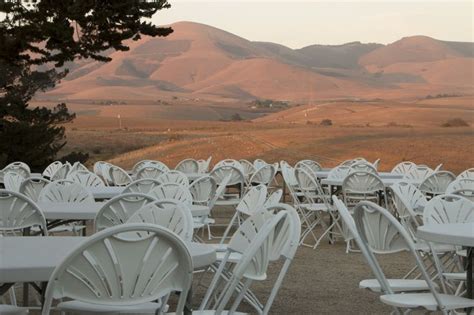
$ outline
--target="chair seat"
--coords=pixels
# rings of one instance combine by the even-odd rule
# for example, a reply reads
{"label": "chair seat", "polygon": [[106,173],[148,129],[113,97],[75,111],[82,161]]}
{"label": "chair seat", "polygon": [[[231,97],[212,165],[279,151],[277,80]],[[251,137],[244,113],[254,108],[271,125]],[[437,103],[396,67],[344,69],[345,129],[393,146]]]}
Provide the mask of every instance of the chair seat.
{"label": "chair seat", "polygon": [[211,247],[212,247],[218,252],[225,252],[227,250],[227,246],[229,245],[225,244],[220,244],[216,243],[218,244],[206,244]]}
{"label": "chair seat", "polygon": [[328,211],[328,207],[323,203],[314,203],[312,204],[300,204],[300,206],[309,211],[323,211],[327,212]]}
{"label": "chair seat", "polygon": [[0,314],[5,315],[24,315],[28,314],[28,310],[26,309],[11,305],[0,304]]}
{"label": "chair seat", "polygon": [[[401,279],[387,279],[389,285],[391,289],[395,292],[400,292],[421,291],[425,291],[429,290],[428,285],[425,280]],[[381,288],[379,283],[377,279],[368,279],[362,280],[359,284],[359,288],[368,289],[375,292],[381,292]]]}
{"label": "chair seat", "polygon": [[[443,244],[432,243],[433,249],[434,247],[435,252],[439,254],[447,252],[455,251],[455,247],[453,245]],[[416,249],[420,251],[427,252],[431,252],[430,248],[428,244],[422,241],[420,241],[415,244]]]}
{"label": "chair seat", "polygon": [[[438,309],[438,305],[432,293],[406,293],[404,294],[397,294],[381,295],[380,300],[384,303],[395,307],[408,308],[416,308],[421,307],[431,311],[434,311]],[[474,307],[474,300],[469,299],[462,297],[452,295],[442,294],[438,294],[442,303],[446,308],[448,310],[460,309],[470,307]]]}
{"label": "chair seat", "polygon": [[153,303],[153,302],[134,305],[107,305],[87,303],[80,301],[74,300],[72,301],[62,302],[58,304],[57,308],[63,311],[70,312],[93,314],[155,314],[157,309],[161,308],[161,303]]}
{"label": "chair seat", "polygon": [[215,204],[221,206],[229,206],[238,205],[240,203],[241,199],[240,198],[237,198],[233,199],[227,199],[217,200]]}
{"label": "chair seat", "polygon": [[[234,252],[229,255],[227,262],[232,263],[236,263],[240,261],[242,257],[242,256],[240,253]],[[222,252],[222,251],[216,253],[216,260],[218,261],[222,261],[224,258],[226,254],[226,252]]]}
{"label": "chair seat", "polygon": [[466,281],[467,281],[467,276],[465,272],[458,272],[454,273],[443,273],[443,276],[448,280]]}

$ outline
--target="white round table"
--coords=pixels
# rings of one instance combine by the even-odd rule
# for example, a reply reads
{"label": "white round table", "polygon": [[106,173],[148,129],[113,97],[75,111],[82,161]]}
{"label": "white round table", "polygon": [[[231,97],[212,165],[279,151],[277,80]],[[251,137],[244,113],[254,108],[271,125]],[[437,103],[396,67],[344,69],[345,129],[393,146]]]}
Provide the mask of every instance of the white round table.
{"label": "white round table", "polygon": [[[417,237],[424,240],[431,242],[461,246],[467,247],[467,265],[466,269],[467,283],[467,297],[471,299],[473,298],[473,251],[474,245],[474,223],[455,223],[453,224],[432,224],[421,226],[417,229]],[[470,309],[466,312],[469,314],[471,310]]]}

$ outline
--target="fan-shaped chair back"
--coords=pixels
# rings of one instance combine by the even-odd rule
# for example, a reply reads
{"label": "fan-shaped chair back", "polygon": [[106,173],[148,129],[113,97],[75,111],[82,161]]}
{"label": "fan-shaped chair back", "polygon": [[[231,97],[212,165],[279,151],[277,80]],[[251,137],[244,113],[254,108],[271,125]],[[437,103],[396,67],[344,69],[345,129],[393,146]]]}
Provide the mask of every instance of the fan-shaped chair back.
{"label": "fan-shaped chair back", "polygon": [[30,176],[31,172],[30,168],[26,163],[22,162],[13,162],[4,167],[3,172],[4,173],[9,172],[7,171],[15,172],[21,175],[25,178],[31,177]]}
{"label": "fan-shaped chair back", "polygon": [[107,305],[131,305],[145,303],[157,300],[174,291],[180,292],[176,314],[182,314],[189,289],[191,285],[193,270],[192,260],[185,243],[174,233],[162,227],[151,224],[127,224],[110,228],[97,233],[90,237],[63,260],[55,269],[47,286],[42,314],[47,315],[50,311],[53,298],[59,299],[66,297],[88,303]]}
{"label": "fan-shaped chair back", "polygon": [[113,185],[116,186],[126,186],[132,182],[132,179],[130,175],[123,169],[117,166],[113,165],[111,165],[108,172],[110,178]]}
{"label": "fan-shaped chair back", "polygon": [[173,232],[185,241],[190,242],[192,241],[193,233],[193,218],[189,209],[185,205],[174,200],[159,200],[148,204],[138,210],[128,219],[127,224],[132,223],[146,223],[158,225],[164,227]]}
{"label": "fan-shaped chair back", "polygon": [[199,163],[194,159],[186,159],[181,161],[176,165],[175,170],[179,171],[185,174],[194,174],[199,173]]}
{"label": "fan-shaped chair back", "polygon": [[216,193],[217,185],[216,181],[212,177],[208,176],[203,176],[192,182],[189,189],[193,198],[193,202],[197,204],[203,204],[208,205],[215,194]]}
{"label": "fan-shaped chair back", "polygon": [[432,224],[455,223],[461,223],[474,222],[474,203],[463,197],[455,195],[439,195],[430,200],[425,206],[423,214],[423,220],[424,224]]}
{"label": "fan-shaped chair back", "polygon": [[343,179],[347,177],[345,176],[348,176],[351,171],[351,170],[350,166],[346,166],[344,165],[342,166],[338,166],[330,170],[327,177],[329,179]]}
{"label": "fan-shaped chair back", "polygon": [[40,227],[44,235],[47,235],[47,230],[46,221],[42,212],[33,201],[17,192],[5,190],[0,190],[0,234],[11,232],[18,231],[35,226]]}
{"label": "fan-shaped chair back", "polygon": [[422,181],[432,174],[433,174],[433,170],[429,167],[424,165],[418,165],[409,170],[408,173],[404,174],[404,179],[409,179]]}
{"label": "fan-shaped chair back", "polygon": [[439,195],[445,193],[449,184],[455,180],[455,175],[448,171],[440,171],[433,173],[424,179],[422,183],[420,184],[419,188],[424,194],[435,195]]}
{"label": "fan-shaped chair back", "polygon": [[174,183],[165,183],[158,186],[153,189],[149,194],[154,197],[158,200],[169,199],[177,201],[182,203],[188,207],[192,207],[193,200],[192,196],[188,188],[182,185]]}
{"label": "fan-shaped chair back", "polygon": [[474,168],[471,168],[464,171],[457,176],[457,179],[474,179]]}
{"label": "fan-shaped chair back", "polygon": [[209,170],[210,163],[212,159],[212,156],[210,156],[207,160],[203,160],[203,159],[196,161],[198,162],[199,168],[198,172],[202,174],[207,173]]}
{"label": "fan-shaped chair back", "polygon": [[69,173],[71,166],[69,163],[65,163],[52,175],[51,180],[52,181],[66,179]]}
{"label": "fan-shaped chair back", "polygon": [[20,187],[22,183],[25,179],[20,173],[17,173],[13,171],[7,171],[4,175],[4,180],[3,178],[5,189],[16,192],[19,192]]}
{"label": "fan-shaped chair back", "polygon": [[244,177],[248,179],[256,170],[256,167],[249,161],[244,159],[240,159],[239,162],[243,170]]}
{"label": "fan-shaped chair back", "polygon": [[138,193],[149,194],[151,190],[160,185],[161,185],[161,183],[155,179],[146,178],[142,178],[134,181],[125,187],[124,191],[121,193]]}
{"label": "fan-shaped chair back", "polygon": [[267,190],[266,186],[262,184],[251,188],[244,196],[237,206],[236,210],[247,215],[252,215],[258,211],[262,211],[265,203],[267,194]]}
{"label": "fan-shaped chair back", "polygon": [[231,159],[227,159],[219,161],[213,168],[215,171],[215,169],[220,167],[223,166],[231,166],[237,168],[240,172],[244,173],[243,167],[239,161]]}
{"label": "fan-shaped chair back", "polygon": [[347,206],[352,206],[362,200],[377,201],[379,197],[379,193],[385,192],[385,187],[381,179],[376,175],[372,173],[360,171],[351,173],[345,178],[342,184],[342,190],[344,198],[344,201]]}
{"label": "fan-shaped chair back", "polygon": [[49,179],[53,176],[56,171],[63,165],[62,162],[58,161],[54,161],[46,167],[42,174],[43,176]]}
{"label": "fan-shaped chair back", "polygon": [[113,198],[106,202],[98,212],[95,219],[95,230],[98,231],[117,225],[126,223],[131,216],[138,210],[150,203],[151,203],[157,200],[150,195],[139,193],[124,193]]}
{"label": "fan-shaped chair back", "polygon": [[162,162],[153,160],[143,160],[138,162],[133,166],[132,170],[132,174],[137,174],[140,169],[144,167],[154,166],[155,167],[159,168],[165,172],[169,171],[169,169],[167,165]]}
{"label": "fan-shaped chair back", "polygon": [[391,173],[404,175],[409,173],[413,168],[416,168],[416,164],[412,162],[408,161],[403,161],[405,162],[401,162],[394,167],[391,172]]}
{"label": "fan-shaped chair back", "polygon": [[321,165],[317,162],[313,160],[300,160],[295,166],[295,168],[299,168],[301,167],[305,168],[309,170],[313,173],[315,173],[322,170],[322,169]]}
{"label": "fan-shaped chair back", "polygon": [[74,162],[70,169],[69,174],[73,172],[80,171],[85,171],[89,172],[88,168],[80,162],[76,161],[78,162]]}
{"label": "fan-shaped chair back", "polygon": [[361,172],[359,171],[368,172],[373,174],[377,174],[377,171],[375,167],[369,163],[367,162],[361,162],[353,164],[349,167],[351,168],[351,172]]}
{"label": "fan-shaped chair back", "polygon": [[79,184],[85,187],[103,187],[106,185],[105,184],[101,178],[97,175],[96,174],[89,171],[83,170],[79,170],[71,172],[67,175],[67,179]]}
{"label": "fan-shaped chair back", "polygon": [[163,170],[163,168],[157,166],[151,165],[147,166],[144,166],[139,169],[135,176],[136,179],[156,179],[163,174],[164,174],[168,171]]}
{"label": "fan-shaped chair back", "polygon": [[32,177],[25,179],[22,183],[20,187],[19,192],[35,202],[37,202],[39,198],[39,196],[41,192],[46,185],[50,183],[50,181],[45,178],[30,178]]}
{"label": "fan-shaped chair back", "polygon": [[283,194],[283,190],[281,189],[279,189],[275,191],[266,199],[264,206],[267,208],[269,208],[279,204]]}
{"label": "fan-shaped chair back", "polygon": [[241,170],[240,169],[233,166],[225,165],[221,166],[219,166],[214,168],[212,172],[211,170],[210,176],[213,177],[216,182],[216,183],[220,184],[224,178],[227,178],[230,174],[230,179],[228,183],[228,186],[235,185],[239,185],[243,186],[245,182],[245,178]]}
{"label": "fan-shaped chair back", "polygon": [[469,190],[474,190],[474,177],[473,179],[467,178],[459,178],[450,183],[446,189],[446,193],[449,194],[455,191],[460,190],[468,189]]}
{"label": "fan-shaped chair back", "polygon": [[189,187],[189,181],[186,175],[182,172],[176,170],[172,170],[161,175],[157,178],[155,179],[159,182],[163,184],[168,183],[173,183],[181,185],[187,187]]}
{"label": "fan-shaped chair back", "polygon": [[63,202],[86,203],[93,203],[94,201],[93,195],[91,193],[87,188],[77,183],[71,182],[51,182],[44,187],[40,193],[38,200],[42,202]]}
{"label": "fan-shaped chair back", "polygon": [[270,164],[266,164],[257,169],[251,177],[249,181],[250,184],[261,184],[268,185],[271,183],[275,176],[276,172],[274,165]]}

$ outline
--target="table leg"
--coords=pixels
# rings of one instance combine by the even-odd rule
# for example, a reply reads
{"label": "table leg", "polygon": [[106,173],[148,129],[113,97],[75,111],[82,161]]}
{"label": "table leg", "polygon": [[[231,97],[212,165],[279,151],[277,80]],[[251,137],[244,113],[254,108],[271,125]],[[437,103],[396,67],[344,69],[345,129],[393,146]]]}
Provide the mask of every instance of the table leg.
{"label": "table leg", "polygon": [[[466,268],[467,278],[467,297],[471,299],[473,298],[473,285],[472,287],[473,281],[473,254],[472,249],[474,248],[468,247],[467,250],[467,264]],[[472,308],[468,308],[467,310],[467,314],[471,314]]]}
{"label": "table leg", "polygon": [[191,287],[186,298],[186,303],[184,309],[184,314],[186,315],[190,315],[193,313],[192,300],[193,292],[192,287]]}

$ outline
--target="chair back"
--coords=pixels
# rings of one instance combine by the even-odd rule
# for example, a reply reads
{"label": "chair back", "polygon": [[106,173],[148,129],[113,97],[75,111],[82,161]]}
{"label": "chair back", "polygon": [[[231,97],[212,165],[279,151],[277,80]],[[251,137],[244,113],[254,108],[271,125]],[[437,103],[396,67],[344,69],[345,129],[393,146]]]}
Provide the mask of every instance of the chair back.
{"label": "chair back", "polygon": [[474,168],[471,168],[464,171],[457,176],[457,179],[474,179]]}
{"label": "chair back", "polygon": [[348,176],[351,171],[351,170],[350,166],[346,166],[345,165],[341,166],[338,166],[330,170],[328,174],[327,179],[331,180],[332,179],[343,179],[347,176]]}
{"label": "chair back", "polygon": [[72,166],[68,163],[66,163],[57,169],[57,170],[51,177],[51,181],[66,179],[71,167]]}
{"label": "chair back", "polygon": [[236,208],[237,211],[249,216],[254,214],[257,211],[261,211],[265,203],[267,194],[267,187],[262,184],[257,186],[253,187],[247,192],[239,203]]}
{"label": "chair back", "polygon": [[165,172],[169,171],[169,169],[167,165],[162,162],[153,160],[143,160],[138,162],[133,166],[132,170],[132,174],[137,174],[140,169],[144,167],[154,166],[162,170]]}
{"label": "chair back", "polygon": [[77,183],[65,181],[60,182],[52,182],[46,185],[42,190],[38,198],[38,201],[43,202],[63,202],[70,203],[68,202],[81,203],[93,203],[94,199],[92,193],[88,189]]}
{"label": "chair back", "polygon": [[420,184],[419,188],[424,194],[432,195],[436,195],[445,194],[446,190],[450,183],[454,181],[456,177],[454,174],[448,171],[440,171],[433,173],[424,179],[422,183]]}
{"label": "chair back", "polygon": [[8,171],[4,174],[4,178],[3,178],[5,189],[12,191],[19,192],[20,187],[22,183],[25,179],[20,173],[17,173],[13,171]]}
{"label": "chair back", "polygon": [[42,174],[42,176],[47,178],[50,179],[59,168],[63,165],[62,162],[58,161],[54,161],[45,168]]}
{"label": "chair back", "polygon": [[103,305],[135,305],[155,301],[172,292],[180,292],[176,314],[182,314],[189,289],[191,285],[193,270],[192,260],[187,246],[177,235],[165,228],[151,224],[127,224],[106,229],[91,236],[64,259],[55,269],[47,286],[42,314],[46,315],[50,313],[51,305],[53,299],[69,298],[88,303]]}
{"label": "chair back", "polygon": [[183,160],[176,165],[175,170],[179,171],[185,174],[194,174],[199,173],[199,163],[194,159],[187,159]]}
{"label": "chair back", "polygon": [[79,184],[85,187],[103,187],[106,185],[105,184],[101,178],[97,175],[96,174],[89,171],[83,170],[76,170],[78,171],[73,171],[68,174],[67,179]]}
{"label": "chair back", "polygon": [[204,176],[197,179],[191,183],[189,189],[193,198],[193,203],[200,204],[209,205],[209,204],[216,192],[217,187],[217,183],[212,177],[208,176]]}
{"label": "chair back", "polygon": [[197,161],[198,163],[199,169],[198,167],[198,172],[202,174],[207,173],[209,170],[210,163],[212,159],[212,156],[211,156],[206,160],[202,159]]}
{"label": "chair back", "polygon": [[126,186],[132,182],[132,179],[130,175],[123,169],[118,166],[114,165],[111,165],[108,171],[109,177],[111,179],[112,185],[117,186]]}
{"label": "chair back", "polygon": [[256,167],[250,161],[243,159],[239,160],[239,164],[240,163],[243,170],[243,173],[246,179],[247,179],[256,171]]}
{"label": "chair back", "polygon": [[193,218],[189,209],[183,204],[174,200],[158,200],[147,204],[138,210],[128,219],[127,224],[132,223],[147,223],[162,226],[173,232],[186,242],[191,242],[193,235]]}
{"label": "chair back", "polygon": [[30,178],[32,177],[25,179],[22,183],[20,187],[19,192],[24,195],[30,199],[34,202],[38,202],[39,196],[41,192],[46,185],[50,183],[50,181],[45,178]]}
{"label": "chair back", "polygon": [[321,171],[322,169],[321,165],[317,162],[312,160],[301,160],[295,165],[295,169],[300,168],[300,167],[309,169],[311,172],[316,173],[317,171]]}
{"label": "chair back", "polygon": [[474,177],[473,179],[467,178],[457,178],[457,179],[451,182],[446,189],[446,193],[449,194],[453,193],[454,191],[463,190],[474,190]]}
{"label": "chair back", "polygon": [[349,167],[351,168],[351,172],[361,172],[359,171],[368,172],[377,175],[377,171],[375,167],[369,163],[367,162],[360,162],[358,163],[353,164]]}
{"label": "chair back", "polygon": [[0,236],[5,233],[18,231],[35,226],[40,227],[45,236],[48,232],[45,218],[42,212],[35,203],[28,198],[20,194],[21,193],[5,190],[0,190]]}
{"label": "chair back", "polygon": [[361,171],[356,171],[349,174],[344,180],[342,184],[342,190],[344,198],[344,201],[347,206],[351,207],[358,203],[359,201],[363,200],[378,201],[380,192],[385,192],[385,187],[381,179],[376,175],[372,173]]}
{"label": "chair back", "polygon": [[135,179],[139,180],[140,179],[156,179],[163,174],[164,174],[169,171],[162,169],[164,168],[154,165],[150,165],[146,166],[146,165],[139,169],[135,175]]}
{"label": "chair back", "polygon": [[417,180],[422,181],[433,173],[433,170],[429,167],[425,165],[416,165],[416,166],[412,168],[405,174],[403,178],[406,179]]}
{"label": "chair back", "polygon": [[474,203],[463,197],[455,195],[439,195],[430,200],[425,206],[423,214],[423,223],[426,224],[461,223],[474,222]]}
{"label": "chair back", "polygon": [[264,206],[267,208],[274,206],[278,204],[279,204],[283,194],[283,190],[281,189],[279,189],[275,191],[266,199]]}
{"label": "chair back", "polygon": [[157,178],[155,179],[159,182],[163,184],[168,183],[173,183],[181,185],[187,187],[189,187],[189,181],[186,175],[182,172],[176,170],[172,170],[161,175]]}
{"label": "chair back", "polygon": [[155,179],[147,178],[143,178],[134,181],[127,185],[122,193],[138,193],[149,194],[151,190],[152,190],[159,185],[162,184]]}
{"label": "chair back", "polygon": [[256,170],[252,176],[250,178],[249,183],[252,184],[261,184],[268,185],[271,183],[275,176],[276,172],[274,165],[270,164],[265,164]]}
{"label": "chair back", "polygon": [[105,203],[98,212],[95,218],[94,222],[95,232],[114,226],[126,223],[131,216],[138,210],[150,203],[151,203],[157,200],[153,197],[146,194],[133,192],[135,193],[126,193],[116,196]]}
{"label": "chair back", "polygon": [[414,168],[416,168],[416,164],[412,162],[408,161],[403,161],[405,162],[401,162],[394,167],[391,172],[391,173],[403,175],[407,174]]}
{"label": "chair back", "polygon": [[174,183],[165,183],[158,186],[151,190],[149,194],[158,200],[169,199],[181,202],[185,205],[190,208],[192,206],[193,200],[192,196],[188,188],[182,185]]}

